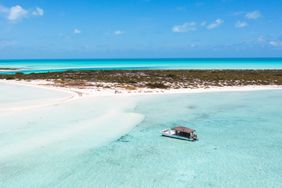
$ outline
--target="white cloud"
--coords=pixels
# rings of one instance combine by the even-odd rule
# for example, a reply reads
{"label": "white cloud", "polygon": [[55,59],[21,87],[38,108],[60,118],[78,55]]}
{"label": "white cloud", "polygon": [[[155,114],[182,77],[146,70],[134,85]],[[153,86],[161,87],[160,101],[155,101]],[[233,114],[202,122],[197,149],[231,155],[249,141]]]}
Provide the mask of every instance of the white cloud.
{"label": "white cloud", "polygon": [[172,28],[172,31],[178,33],[184,32],[193,31],[197,30],[197,24],[194,22],[187,22],[181,25],[177,25]]}
{"label": "white cloud", "polygon": [[224,20],[220,19],[216,19],[215,21],[209,24],[207,23],[209,22],[203,21],[198,23],[196,22],[187,22],[181,25],[176,25],[172,27],[172,32],[180,33],[192,31],[196,31],[199,28],[204,27],[210,30],[218,27],[224,23]]}
{"label": "white cloud", "polygon": [[224,23],[224,20],[220,19],[218,19],[216,20],[207,26],[207,29],[213,29],[218,27]]}
{"label": "white cloud", "polygon": [[28,11],[23,8],[19,5],[18,5],[11,7],[8,14],[8,20],[12,21],[16,21],[21,19],[27,16],[28,12]]}
{"label": "white cloud", "polygon": [[278,36],[279,37],[268,36],[260,35],[255,42],[260,45],[266,47],[266,46],[276,48],[282,48],[282,44],[281,35],[280,37]]}
{"label": "white cloud", "polygon": [[81,30],[77,28],[76,27],[73,31],[74,34],[80,34],[81,32]]}
{"label": "white cloud", "polygon": [[44,14],[44,10],[41,8],[37,7],[32,11],[32,15],[37,16],[43,16]]}
{"label": "white cloud", "polygon": [[235,23],[235,27],[238,28],[244,28],[248,26],[248,23],[246,22],[238,21]]}
{"label": "white cloud", "polygon": [[270,41],[269,44],[274,47],[282,47],[282,41],[274,40],[272,41]]}
{"label": "white cloud", "polygon": [[254,11],[246,13],[245,17],[248,19],[257,19],[261,17],[261,15],[260,11],[256,10],[257,11]]}
{"label": "white cloud", "polygon": [[12,22],[16,22],[23,19],[28,17],[31,16],[43,16],[44,14],[44,10],[41,8],[37,7],[34,9],[26,9],[19,5],[11,6],[13,7],[9,7],[1,6],[0,4],[0,14],[3,14],[6,18],[8,21]]}
{"label": "white cloud", "polygon": [[114,35],[121,35],[125,33],[125,32],[120,30],[116,30],[115,32],[114,30]]}

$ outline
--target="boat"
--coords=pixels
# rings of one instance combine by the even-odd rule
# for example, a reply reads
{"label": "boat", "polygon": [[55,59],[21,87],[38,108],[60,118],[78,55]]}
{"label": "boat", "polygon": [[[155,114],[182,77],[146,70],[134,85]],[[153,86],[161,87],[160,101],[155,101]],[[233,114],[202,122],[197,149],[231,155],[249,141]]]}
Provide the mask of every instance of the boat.
{"label": "boat", "polygon": [[182,126],[177,126],[177,127],[165,129],[161,131],[162,135],[163,136],[178,139],[190,141],[194,141],[198,140],[196,132],[194,129],[189,128]]}

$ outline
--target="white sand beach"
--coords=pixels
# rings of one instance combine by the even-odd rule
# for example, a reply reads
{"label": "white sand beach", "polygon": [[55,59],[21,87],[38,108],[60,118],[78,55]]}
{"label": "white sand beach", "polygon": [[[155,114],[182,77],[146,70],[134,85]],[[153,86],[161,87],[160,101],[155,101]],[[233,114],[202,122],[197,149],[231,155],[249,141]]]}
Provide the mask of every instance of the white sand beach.
{"label": "white sand beach", "polygon": [[[14,93],[13,98],[9,101],[0,105],[0,117],[1,121],[0,132],[2,135],[0,143],[1,147],[0,152],[0,158],[4,157],[7,158],[20,153],[29,151],[36,148],[44,147],[50,144],[63,141],[70,137],[74,140],[77,135],[85,134],[82,138],[86,140],[90,138],[94,138],[94,142],[92,139],[91,147],[111,140],[116,139],[124,134],[132,128],[142,120],[143,116],[140,114],[131,113],[130,111],[135,105],[134,101],[121,96],[117,98],[106,96],[97,96],[81,95],[74,91],[68,89],[37,85],[37,82],[12,82],[0,81],[0,88],[3,102],[5,97],[9,97],[10,93]],[[37,89],[37,95],[33,93],[33,98],[28,97]],[[5,93],[1,89],[11,90]],[[21,98],[20,102],[17,97]]]}
{"label": "white sand beach", "polygon": [[[245,91],[268,90],[278,89],[282,89],[282,86],[274,85],[260,85],[238,86],[232,86],[216,87],[196,88],[190,89],[192,88],[168,89],[161,89],[139,88],[135,89],[137,90],[132,90],[128,89],[115,87],[107,88],[101,88],[93,86],[93,87],[90,86],[82,88],[74,87],[60,87],[55,85],[52,81],[40,80],[27,81],[23,80],[0,80],[0,83],[7,84],[23,86],[27,86],[35,88],[46,89],[56,91],[60,91],[66,93],[71,94],[73,99],[76,99],[80,97],[91,96],[141,96],[155,94],[172,94],[193,93],[214,92]],[[106,83],[101,83],[106,85]]]}

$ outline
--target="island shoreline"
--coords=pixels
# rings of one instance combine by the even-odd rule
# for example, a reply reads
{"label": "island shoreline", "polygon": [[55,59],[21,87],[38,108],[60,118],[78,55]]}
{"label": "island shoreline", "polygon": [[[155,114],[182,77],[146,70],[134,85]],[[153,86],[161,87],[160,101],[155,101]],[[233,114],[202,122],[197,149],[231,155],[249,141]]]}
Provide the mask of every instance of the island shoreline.
{"label": "island shoreline", "polygon": [[44,73],[33,73],[29,74],[17,73],[12,75],[10,74],[0,74],[0,81],[8,83],[13,83],[59,90],[73,93],[78,96],[85,95],[95,95],[99,96],[125,94],[137,94],[180,93],[189,93],[213,91],[239,91],[265,89],[276,89],[282,87],[282,70],[277,70],[107,70],[77,71],[54,72]]}

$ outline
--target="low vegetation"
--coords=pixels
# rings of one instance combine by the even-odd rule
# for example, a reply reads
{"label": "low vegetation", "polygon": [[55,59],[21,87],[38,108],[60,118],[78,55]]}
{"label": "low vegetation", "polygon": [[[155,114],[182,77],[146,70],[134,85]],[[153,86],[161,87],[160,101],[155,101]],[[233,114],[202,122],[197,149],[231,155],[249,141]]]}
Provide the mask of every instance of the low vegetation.
{"label": "low vegetation", "polygon": [[4,71],[14,71],[19,69],[16,68],[10,68],[0,67],[0,72],[1,70]]}
{"label": "low vegetation", "polygon": [[0,74],[0,79],[13,79],[34,80],[41,79],[54,81],[57,85],[66,86],[90,86],[94,83],[100,83],[117,84],[131,89],[143,87],[156,88],[194,88],[216,86],[233,86],[256,85],[282,85],[282,70],[108,70],[106,71],[98,70],[96,71],[72,71],[62,72],[42,73],[22,74],[20,73],[12,75],[4,74]]}

